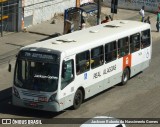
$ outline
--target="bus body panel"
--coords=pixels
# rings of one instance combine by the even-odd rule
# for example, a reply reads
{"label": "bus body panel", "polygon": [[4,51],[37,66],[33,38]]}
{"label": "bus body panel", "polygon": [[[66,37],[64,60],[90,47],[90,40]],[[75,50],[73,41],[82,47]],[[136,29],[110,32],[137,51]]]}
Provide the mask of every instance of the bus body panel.
{"label": "bus body panel", "polygon": [[140,50],[139,51],[132,53],[132,57],[131,68],[131,72],[130,77],[131,77],[140,72],[141,70],[142,72],[142,55],[143,57],[142,52],[144,51]]}
{"label": "bus body panel", "polygon": [[85,90],[85,98],[88,98],[102,91],[103,89],[104,81],[103,70],[104,66],[103,65],[96,68],[90,70],[92,71],[87,72],[87,84],[86,82],[84,86]]}
{"label": "bus body panel", "polygon": [[122,58],[118,59],[116,59],[116,60],[109,63],[105,64],[105,69],[104,74],[105,78],[104,83],[105,81],[104,88],[105,89],[109,88],[115,85],[116,84],[120,83],[121,81],[123,71],[122,69],[123,65],[122,62]]}
{"label": "bus body panel", "polygon": [[147,47],[147,48],[141,50],[143,50],[143,54],[141,55],[143,55],[142,59],[143,63],[142,64],[142,68],[143,70],[147,68],[148,66],[149,68],[149,64],[151,57],[151,47]]}

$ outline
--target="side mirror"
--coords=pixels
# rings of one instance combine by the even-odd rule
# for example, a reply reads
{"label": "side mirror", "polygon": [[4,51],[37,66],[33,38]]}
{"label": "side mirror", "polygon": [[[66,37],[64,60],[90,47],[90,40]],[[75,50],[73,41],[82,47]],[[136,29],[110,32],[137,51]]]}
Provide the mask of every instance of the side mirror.
{"label": "side mirror", "polygon": [[11,68],[12,68],[11,64],[9,62],[8,68],[8,72],[11,72]]}

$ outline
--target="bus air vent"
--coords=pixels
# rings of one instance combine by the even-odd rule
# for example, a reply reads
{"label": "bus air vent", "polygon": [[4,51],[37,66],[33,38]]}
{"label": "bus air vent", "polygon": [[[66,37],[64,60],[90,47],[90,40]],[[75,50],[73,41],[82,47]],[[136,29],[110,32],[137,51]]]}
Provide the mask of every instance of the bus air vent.
{"label": "bus air vent", "polygon": [[56,40],[56,41],[65,43],[76,42],[75,40],[69,39],[58,39],[60,40]]}
{"label": "bus air vent", "polygon": [[31,48],[30,51],[37,51],[37,49],[35,48]]}
{"label": "bus air vent", "polygon": [[129,22],[127,21],[120,21],[121,24],[125,24]]}
{"label": "bus air vent", "polygon": [[119,24],[112,24],[110,25],[105,25],[104,27],[112,28],[116,28],[122,26]]}
{"label": "bus air vent", "polygon": [[55,41],[57,42],[52,42],[52,44],[62,44],[64,42],[59,42]]}
{"label": "bus air vent", "polygon": [[97,30],[91,30],[90,33],[97,33],[99,31]]}

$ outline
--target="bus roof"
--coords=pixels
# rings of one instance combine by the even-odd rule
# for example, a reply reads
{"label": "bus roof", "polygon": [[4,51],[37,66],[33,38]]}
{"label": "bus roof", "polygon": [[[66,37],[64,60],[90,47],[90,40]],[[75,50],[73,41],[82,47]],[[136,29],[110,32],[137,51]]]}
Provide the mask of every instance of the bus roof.
{"label": "bus roof", "polygon": [[63,52],[68,53],[65,55],[71,55],[88,49],[100,44],[101,43],[103,44],[108,42],[113,41],[131,34],[150,28],[150,26],[148,23],[144,23],[136,21],[126,20],[115,20],[107,23],[102,24],[92,27],[84,29],[85,30],[76,31],[72,33],[61,36],[43,41],[39,42],[23,47],[22,49],[36,47],[37,48],[43,48],[51,50],[54,50],[59,52]]}

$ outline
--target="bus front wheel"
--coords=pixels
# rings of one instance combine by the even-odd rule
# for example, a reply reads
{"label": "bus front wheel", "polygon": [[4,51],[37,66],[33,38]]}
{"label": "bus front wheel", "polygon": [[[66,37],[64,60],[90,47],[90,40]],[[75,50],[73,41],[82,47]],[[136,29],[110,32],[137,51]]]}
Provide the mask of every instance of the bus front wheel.
{"label": "bus front wheel", "polygon": [[79,89],[78,89],[75,94],[73,103],[73,107],[74,109],[78,109],[82,103],[83,99],[83,95],[81,90]]}
{"label": "bus front wheel", "polygon": [[127,68],[125,68],[122,75],[122,80],[121,84],[124,85],[126,84],[129,79],[129,69]]}

